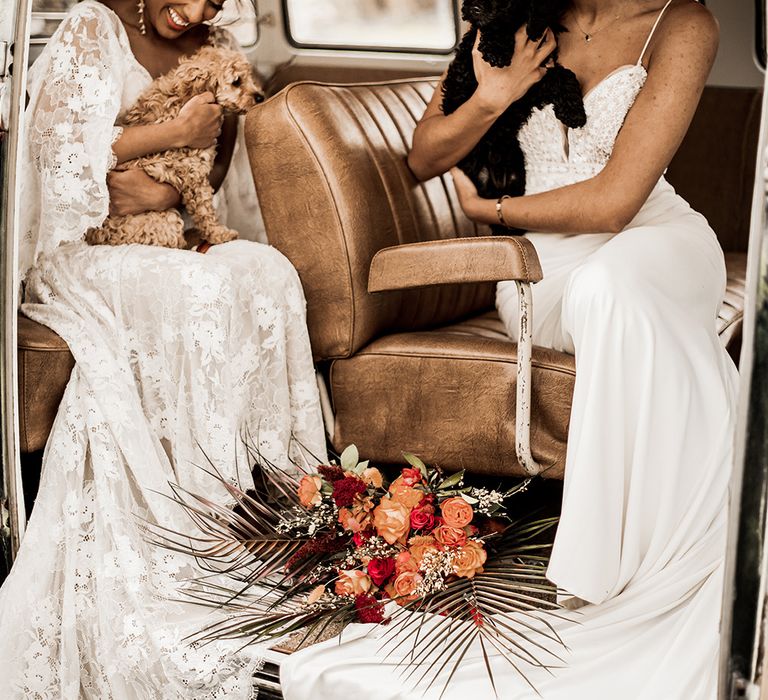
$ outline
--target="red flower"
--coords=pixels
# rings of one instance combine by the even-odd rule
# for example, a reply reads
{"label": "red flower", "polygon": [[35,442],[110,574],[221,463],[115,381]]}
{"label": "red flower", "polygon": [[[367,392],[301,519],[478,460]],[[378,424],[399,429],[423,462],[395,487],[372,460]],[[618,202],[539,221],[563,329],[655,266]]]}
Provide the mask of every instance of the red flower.
{"label": "red flower", "polygon": [[348,539],[341,537],[337,537],[335,533],[327,533],[315,539],[311,540],[304,543],[288,560],[285,567],[288,573],[292,572],[300,563],[316,555],[331,554],[341,551],[348,544]]}
{"label": "red flower", "polygon": [[354,544],[359,548],[366,542],[370,539],[372,533],[368,532],[361,532],[363,531],[354,533],[353,538]]}
{"label": "red flower", "polygon": [[346,474],[341,467],[334,465],[322,465],[317,468],[318,473],[329,483],[333,483],[344,478]]}
{"label": "red flower", "polygon": [[422,476],[421,472],[417,469],[413,468],[404,468],[402,471],[402,481],[405,486],[411,487],[418,483],[422,482]]}
{"label": "red flower", "polygon": [[337,506],[341,508],[351,506],[356,496],[366,492],[367,486],[363,481],[354,476],[346,476],[345,478],[338,480],[333,483],[333,492],[332,496]]}
{"label": "red flower", "polygon": [[358,620],[363,623],[380,623],[384,620],[383,607],[380,602],[376,600],[372,595],[361,594],[355,597],[355,606],[357,613]]}
{"label": "red flower", "polygon": [[386,558],[378,558],[372,559],[368,564],[367,569],[370,577],[375,585],[381,587],[384,582],[395,572],[395,560],[390,557]]}
{"label": "red flower", "polygon": [[427,505],[426,506],[416,508],[411,511],[410,517],[411,527],[415,530],[431,530],[435,525],[434,507]]}

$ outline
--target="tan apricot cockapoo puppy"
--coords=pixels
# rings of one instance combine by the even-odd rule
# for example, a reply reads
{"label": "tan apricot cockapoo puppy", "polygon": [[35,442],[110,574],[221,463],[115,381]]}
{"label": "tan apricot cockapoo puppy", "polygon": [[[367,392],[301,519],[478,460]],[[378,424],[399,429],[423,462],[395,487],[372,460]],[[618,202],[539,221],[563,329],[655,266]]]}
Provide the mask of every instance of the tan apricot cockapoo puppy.
{"label": "tan apricot cockapoo puppy", "polygon": [[[243,113],[264,98],[255,82],[250,64],[242,54],[232,50],[206,46],[180,62],[177,68],[154,81],[121,120],[120,126],[128,126],[161,123],[176,117],[184,104],[192,97],[207,91],[213,93],[216,101],[227,113]],[[208,180],[217,150],[215,145],[204,149],[185,147],[149,155],[122,163],[120,169],[141,168],[156,181],[169,184],[179,191],[182,201],[202,239],[212,243],[221,243],[237,238],[237,232],[219,223],[213,205],[213,190]],[[86,241],[91,244],[107,244],[114,245],[136,243],[177,248],[185,247],[183,219],[176,209],[125,216],[109,216],[99,228],[90,228],[86,234]]]}

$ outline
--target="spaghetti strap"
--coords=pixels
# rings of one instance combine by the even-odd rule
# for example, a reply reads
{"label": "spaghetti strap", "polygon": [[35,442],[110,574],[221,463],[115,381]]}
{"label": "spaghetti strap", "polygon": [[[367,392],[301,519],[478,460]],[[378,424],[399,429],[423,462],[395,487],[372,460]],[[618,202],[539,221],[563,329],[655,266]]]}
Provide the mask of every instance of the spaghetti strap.
{"label": "spaghetti strap", "polygon": [[667,2],[658,15],[656,20],[646,41],[638,60],[637,65],[641,65],[645,54],[656,30],[665,12],[673,0],[668,0]]}

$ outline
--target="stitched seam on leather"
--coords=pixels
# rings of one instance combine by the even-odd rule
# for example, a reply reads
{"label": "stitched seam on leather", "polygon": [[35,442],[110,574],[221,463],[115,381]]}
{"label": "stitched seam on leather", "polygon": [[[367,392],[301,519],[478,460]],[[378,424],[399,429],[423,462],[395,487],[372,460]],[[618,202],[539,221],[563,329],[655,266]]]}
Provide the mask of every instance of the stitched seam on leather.
{"label": "stitched seam on leather", "polygon": [[353,355],[356,316],[355,311],[355,298],[349,251],[346,239],[344,235],[338,204],[327,174],[318,155],[310,143],[304,131],[292,109],[289,100],[290,93],[295,87],[286,89],[284,101],[288,115],[302,141],[311,155],[319,170],[323,174],[327,191],[334,206],[334,214],[340,232],[340,236],[346,256],[347,280],[350,293],[350,334],[344,357]]}
{"label": "stitched seam on leather", "polygon": [[[350,101],[342,103],[343,108],[358,127],[366,147],[368,158],[375,168],[381,188],[385,194],[395,234],[398,241],[402,241],[401,227],[397,213],[399,209],[395,204],[391,189],[388,185],[386,174],[381,159],[376,156],[377,152],[372,143],[368,132],[360,119],[352,110],[349,102],[355,102],[375,125],[389,153],[393,153],[380,125],[362,99],[354,91],[348,90]],[[384,323],[382,330],[390,324]],[[370,267],[367,274],[370,275]]]}
{"label": "stitched seam on leather", "polygon": [[[404,244],[411,248],[429,246],[446,246],[461,242],[473,242],[502,244],[502,240],[497,240],[493,241],[492,237],[476,237],[471,236],[446,239],[441,239]],[[514,237],[509,238],[518,248],[522,257],[522,263],[526,280],[520,280],[525,281],[530,279],[526,250],[522,243]],[[397,248],[397,246],[380,249],[375,253],[372,259],[372,264],[380,254],[384,254]]]}
{"label": "stitched seam on leather", "polygon": [[[407,325],[413,325],[420,314],[429,317],[433,317],[440,305],[440,295],[435,293],[427,295],[419,295],[419,303],[410,307],[410,317]],[[402,208],[395,199],[384,175],[386,171],[378,166],[378,161],[372,157],[377,166],[381,181],[391,210],[398,242],[403,245],[406,241],[402,233],[400,212]],[[363,99],[358,97],[358,101],[378,129],[384,144],[393,162],[400,159],[392,147],[380,122],[369,106]],[[410,183],[403,180],[403,169],[398,169],[397,174],[407,201],[414,232],[419,232],[418,219],[416,215],[416,209],[410,194]],[[398,126],[397,121],[378,93],[366,87],[371,97],[379,103],[400,135],[404,145],[408,146]],[[427,195],[426,200],[433,224],[433,230],[438,230],[438,219],[431,200]],[[402,321],[405,313],[409,308],[408,300],[401,297],[397,315]],[[431,301],[431,308],[426,308],[426,301]],[[375,154],[375,150],[371,145],[371,153]],[[394,94],[395,90],[388,90]],[[408,115],[413,117],[409,110]]]}
{"label": "stitched seam on leather", "polygon": [[[453,297],[451,306],[455,308],[458,302],[462,302],[470,309],[477,310],[480,306],[478,299],[480,286],[477,282],[474,286],[474,293],[470,299],[460,287],[456,286],[449,292],[446,288],[438,295],[434,295],[435,304],[439,305],[441,297],[450,293]],[[441,174],[439,178],[440,186],[450,215],[454,235],[448,238],[455,238],[460,229],[454,198],[451,196],[448,185],[448,174]],[[434,240],[445,240],[441,234],[436,213],[434,212],[433,199],[429,195],[426,183],[419,182],[419,187],[431,211],[434,224],[434,230],[439,236]],[[395,94],[411,117],[418,123],[422,113],[417,116],[412,111],[400,92]],[[413,83],[409,89],[414,92],[425,110],[429,101],[423,97]],[[424,81],[433,86],[433,91],[439,87],[439,81]],[[475,225],[475,235],[477,230]]]}
{"label": "stitched seam on leather", "polygon": [[[375,99],[390,119],[402,142],[407,151],[408,143],[398,122],[389,108],[379,94],[368,88],[368,91],[372,99]],[[410,193],[411,188],[409,183],[403,176],[401,169],[398,173],[398,179],[410,204],[412,200]],[[416,215],[416,206],[410,205],[409,209],[414,231],[418,231],[418,219]],[[379,127],[388,150],[394,160],[399,158],[394,152],[384,134],[384,130]],[[437,221],[435,212],[427,196],[427,202],[433,222],[437,227]],[[379,122],[367,105],[364,105],[372,120],[379,126]],[[389,93],[397,99],[398,96],[396,90],[389,90]],[[413,116],[409,110],[405,109],[412,118]],[[403,241],[402,237],[398,235],[398,240]]]}
{"label": "stitched seam on leather", "polygon": [[520,241],[515,238],[511,240],[513,240],[518,247],[521,255],[525,278],[526,280],[530,280],[530,276],[528,268],[527,260],[527,256],[525,248]]}
{"label": "stitched seam on leather", "polygon": [[[362,350],[352,358],[347,358],[350,359],[372,357],[397,357],[405,359],[448,360],[460,362],[479,362],[495,364],[510,364],[517,365],[517,358],[513,359],[501,358],[491,358],[467,357],[448,355],[416,353],[389,352],[380,350],[374,351],[368,351]],[[566,369],[556,365],[539,361],[532,361],[532,367],[550,371],[571,376],[577,376],[575,370]]]}
{"label": "stitched seam on leather", "polygon": [[[438,227],[438,219],[434,209],[432,201],[427,191],[425,182],[418,181],[419,188],[422,193],[424,198],[431,213],[436,231]],[[448,203],[454,227],[454,230],[458,230],[458,223],[451,198],[448,191],[444,176],[440,176],[440,181],[446,200]],[[397,97],[410,116],[418,123],[419,118],[412,111],[401,95],[395,93]],[[425,108],[427,103],[412,84],[411,89],[423,103]]]}

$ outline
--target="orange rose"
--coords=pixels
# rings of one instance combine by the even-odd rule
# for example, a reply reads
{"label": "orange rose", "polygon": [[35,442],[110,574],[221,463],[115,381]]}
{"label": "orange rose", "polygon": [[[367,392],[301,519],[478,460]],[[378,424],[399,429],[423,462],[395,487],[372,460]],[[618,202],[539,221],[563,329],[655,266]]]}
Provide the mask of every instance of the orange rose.
{"label": "orange rose", "polygon": [[451,547],[459,547],[463,545],[467,542],[467,536],[465,530],[445,525],[441,525],[433,531],[434,539],[441,545]]}
{"label": "orange rose", "polygon": [[394,590],[398,599],[397,602],[402,604],[416,599],[417,596],[413,595],[414,592],[421,583],[424,578],[418,572],[406,571],[398,575],[393,584]]}
{"label": "orange rose", "polygon": [[474,512],[470,504],[460,497],[455,497],[443,501],[440,505],[442,516],[445,524],[451,527],[458,528],[463,528],[471,522],[474,516]]}
{"label": "orange rose", "polygon": [[409,510],[413,508],[424,498],[425,494],[421,491],[414,489],[406,484],[401,476],[394,480],[389,488],[392,500],[402,503],[407,506]]}
{"label": "orange rose", "polygon": [[410,509],[403,504],[392,499],[383,499],[381,503],[374,509],[374,526],[378,534],[385,539],[385,541],[391,545],[407,535],[410,529]]}
{"label": "orange rose", "polygon": [[340,508],[338,512],[338,521],[346,531],[357,533],[367,529],[371,523],[374,505],[373,500],[366,496],[357,496],[352,504],[351,508]]}
{"label": "orange rose", "polygon": [[351,532],[356,533],[362,530],[362,526],[358,519],[353,514],[351,510],[347,508],[340,508],[338,514],[338,521],[342,526],[344,530]]}
{"label": "orange rose", "polygon": [[453,564],[454,570],[459,577],[472,578],[478,573],[482,573],[484,564],[487,558],[487,554],[482,544],[475,540],[470,540],[463,546],[459,550]]}
{"label": "orange rose", "polygon": [[368,496],[358,495],[353,502],[352,507],[352,513],[363,529],[367,528],[371,523],[373,510],[375,505],[372,499]]}
{"label": "orange rose", "polygon": [[360,570],[342,570],[335,584],[335,593],[340,596],[354,597],[358,595],[365,594],[371,589],[372,582],[368,574]]}
{"label": "orange rose", "polygon": [[383,484],[383,477],[380,471],[375,466],[364,470],[362,477],[363,481],[368,485],[377,488],[381,488]]}
{"label": "orange rose", "polygon": [[298,490],[298,495],[300,502],[304,507],[309,508],[313,507],[320,503],[322,499],[320,490],[322,486],[322,480],[320,476],[314,475],[306,475],[301,479]]}
{"label": "orange rose", "polygon": [[409,540],[409,551],[416,563],[420,565],[424,555],[428,551],[436,551],[438,547],[434,537],[430,536],[415,536]]}
{"label": "orange rose", "polygon": [[396,558],[395,563],[395,568],[398,575],[406,571],[417,572],[419,567],[416,561],[410,552],[406,551],[404,552],[400,552]]}

